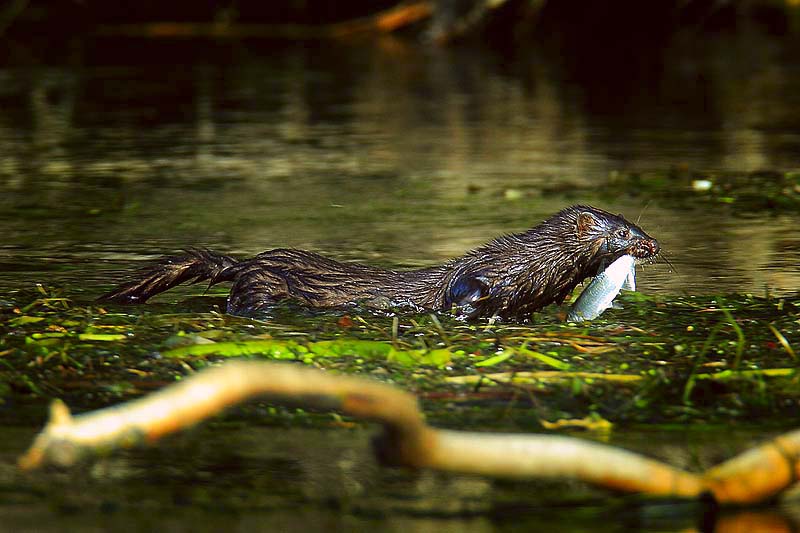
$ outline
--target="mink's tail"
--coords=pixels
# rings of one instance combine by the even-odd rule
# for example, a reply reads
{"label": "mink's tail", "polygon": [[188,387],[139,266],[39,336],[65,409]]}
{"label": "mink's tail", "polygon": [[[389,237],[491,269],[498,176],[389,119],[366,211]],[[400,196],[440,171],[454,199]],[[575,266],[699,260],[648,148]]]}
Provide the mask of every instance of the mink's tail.
{"label": "mink's tail", "polygon": [[187,281],[194,283],[208,280],[210,285],[233,279],[236,269],[232,268],[239,263],[237,259],[207,250],[187,250],[185,255],[167,257],[156,264],[140,271],[133,280],[122,284],[98,298],[98,301],[129,304],[146,302],[149,298]]}

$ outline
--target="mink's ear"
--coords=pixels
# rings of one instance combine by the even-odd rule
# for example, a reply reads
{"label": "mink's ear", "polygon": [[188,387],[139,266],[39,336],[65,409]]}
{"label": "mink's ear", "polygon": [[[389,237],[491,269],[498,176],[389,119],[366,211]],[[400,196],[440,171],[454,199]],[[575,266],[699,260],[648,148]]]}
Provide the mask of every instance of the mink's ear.
{"label": "mink's ear", "polygon": [[584,211],[579,214],[577,218],[577,231],[578,237],[583,237],[587,234],[593,229],[597,226],[597,221],[594,215],[590,212]]}

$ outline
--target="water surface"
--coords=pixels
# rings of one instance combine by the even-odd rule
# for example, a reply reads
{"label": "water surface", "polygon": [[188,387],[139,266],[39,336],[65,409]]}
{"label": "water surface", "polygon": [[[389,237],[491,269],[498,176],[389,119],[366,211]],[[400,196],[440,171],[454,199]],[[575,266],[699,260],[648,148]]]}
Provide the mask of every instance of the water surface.
{"label": "water surface", "polygon": [[[800,213],[745,211],[734,205],[652,201],[635,190],[615,197],[590,189],[616,173],[694,169],[734,172],[796,169],[800,132],[800,64],[789,43],[742,34],[708,39],[677,37],[664,49],[643,52],[640,62],[608,64],[611,76],[595,77],[600,66],[547,47],[510,53],[468,49],[442,50],[411,41],[390,38],[372,43],[270,46],[244,42],[188,47],[183,43],[85,43],[69,62],[0,67],[0,299],[7,300],[39,283],[64,288],[64,295],[84,304],[151,259],[193,245],[246,256],[280,245],[311,249],[339,258],[395,267],[414,267],[441,262],[500,234],[526,229],[568,204],[591,203],[635,219],[662,243],[676,271],[661,262],[640,269],[639,290],[654,295],[745,293],[795,295],[800,282]],[[41,421],[32,416],[25,426],[7,405],[0,476],[0,521],[15,530],[116,529],[212,530],[224,527],[251,530],[312,528],[506,531],[537,528],[566,531],[682,531],[701,525],[705,510],[683,505],[637,506],[574,486],[543,490],[537,485],[379,470],[371,461],[363,430],[215,427],[182,436],[160,448],[103,462],[88,479],[21,479],[12,466]],[[708,466],[754,442],[754,434],[732,441],[717,432],[713,446],[675,434],[642,432],[615,440],[694,468]],[[566,513],[552,507],[566,493],[574,497]],[[126,57],[124,46],[145,47],[135,60]]]}
{"label": "water surface", "polygon": [[224,45],[187,49],[175,43],[151,44],[153,55],[120,65],[105,53],[86,51],[85,64],[4,68],[0,72],[0,229],[0,289],[11,290],[38,282],[96,295],[120,278],[115,271],[188,246],[206,246],[245,256],[277,246],[309,248],[342,258],[398,267],[428,265],[447,259],[500,234],[525,229],[568,204],[591,203],[627,215],[660,239],[677,272],[660,263],[640,274],[640,290],[664,294],[791,293],[800,285],[800,242],[797,213],[751,212],[719,203],[700,208],[655,202],[636,194],[603,198],[575,186],[604,183],[610,174],[685,168],[733,172],[797,168],[796,147],[800,145],[800,67],[783,43],[768,39],[726,36],[697,49],[687,37],[653,54],[662,68],[656,74],[632,63],[628,78],[608,76],[593,82],[583,67],[543,48],[513,57],[476,50],[444,50],[390,38],[368,47],[314,43],[287,47]]}

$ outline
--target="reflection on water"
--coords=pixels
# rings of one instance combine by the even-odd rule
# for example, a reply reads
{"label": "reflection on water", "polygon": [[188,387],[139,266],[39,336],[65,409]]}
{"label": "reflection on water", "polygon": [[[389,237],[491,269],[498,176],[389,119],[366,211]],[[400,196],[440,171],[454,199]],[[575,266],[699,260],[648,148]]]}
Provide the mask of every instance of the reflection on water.
{"label": "reflection on water", "polygon": [[[547,481],[521,482],[382,468],[375,463],[369,447],[370,430],[340,428],[308,429],[245,425],[230,421],[204,426],[167,440],[156,448],[116,454],[75,475],[53,472],[42,475],[22,475],[13,470],[15,455],[29,443],[35,430],[5,424],[6,438],[0,445],[0,487],[14,487],[0,493],[0,522],[11,531],[82,531],[103,525],[104,530],[215,531],[221,530],[262,531],[328,530],[453,531],[496,532],[525,531],[602,532],[638,531],[684,532],[795,531],[800,524],[794,504],[778,504],[755,510],[720,510],[699,502],[654,502],[597,491],[580,483]],[[615,432],[614,441],[665,458],[680,466],[699,470],[761,439],[746,431],[730,432],[725,440],[716,432],[651,431],[628,436]]]}
{"label": "reflection on water", "polygon": [[[679,41],[634,66],[616,65],[616,75],[593,80],[575,59],[550,50],[530,50],[512,57],[473,50],[440,50],[390,39],[372,45],[259,48],[243,44],[210,47],[207,54],[177,57],[168,50],[142,65],[87,60],[79,65],[1,69],[0,83],[0,296],[36,282],[68,286],[69,294],[100,295],[112,282],[108,273],[192,244],[245,255],[281,245],[311,248],[343,258],[397,266],[427,265],[451,257],[496,235],[529,227],[568,203],[599,203],[586,193],[543,196],[542,187],[601,182],[611,173],[682,166],[738,171],[795,168],[800,135],[800,65],[781,42],[738,37],[707,42]],[[154,520],[160,529],[296,529],[297,522],[319,528],[429,530],[692,531],[702,529],[706,510],[681,506],[613,505],[578,486],[549,493],[533,485],[379,470],[368,459],[365,437],[344,430],[320,437],[296,431],[253,430],[206,441],[194,435],[174,445],[104,464],[90,484],[53,506],[51,481],[16,479],[12,461],[34,433],[28,428],[12,439],[7,425],[0,464],[0,485],[15,487],[0,496],[0,522],[15,530],[42,529],[41,515],[59,519],[54,531],[96,526],[99,514],[111,529],[145,529]],[[634,194],[600,204],[636,220],[661,241],[678,273],[661,264],[644,267],[638,285],[648,293],[794,292],[800,284],[798,213],[737,215],[731,207],[677,208],[648,203]],[[715,531],[798,528],[784,509],[755,514],[722,514]],[[695,457],[665,446],[658,451],[676,463],[698,468]],[[562,500],[566,491],[580,501],[565,513],[547,503]]]}
{"label": "reflection on water", "polygon": [[[373,46],[307,45],[267,49],[237,45],[212,47],[206,55],[154,58],[146,64],[124,65],[88,59],[84,65],[0,69],[0,229],[0,285],[13,289],[34,281],[78,286],[97,294],[110,283],[104,270],[129,267],[131,262],[193,244],[247,255],[278,245],[311,248],[345,258],[399,266],[430,264],[460,253],[496,235],[529,227],[565,204],[599,201],[584,193],[542,197],[541,188],[603,181],[610,173],[681,166],[739,171],[796,166],[796,148],[800,143],[800,78],[791,74],[799,67],[782,42],[740,36],[719,37],[698,50],[696,40],[678,38],[650,59],[658,68],[631,65],[627,76],[607,76],[593,83],[584,63],[543,48],[512,56],[469,50],[441,50],[389,38]],[[598,203],[635,219],[642,213],[642,226],[662,241],[677,273],[662,264],[648,267],[640,277],[641,290],[674,293],[765,292],[788,293],[800,286],[798,214],[737,216],[728,206],[697,211],[648,204],[634,195]],[[617,63],[612,73],[625,72]]]}

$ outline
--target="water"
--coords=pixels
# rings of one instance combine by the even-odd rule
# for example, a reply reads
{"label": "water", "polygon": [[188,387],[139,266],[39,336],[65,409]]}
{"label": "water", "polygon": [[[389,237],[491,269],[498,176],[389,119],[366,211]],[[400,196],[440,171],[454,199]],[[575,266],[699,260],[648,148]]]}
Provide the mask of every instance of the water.
{"label": "water", "polygon": [[[0,299],[39,284],[62,287],[76,302],[88,302],[145,261],[188,246],[205,246],[245,257],[279,245],[311,249],[339,258],[396,267],[413,267],[438,263],[500,234],[525,229],[566,205],[587,202],[627,215],[660,240],[677,272],[661,263],[644,267],[637,275],[638,289],[649,294],[795,293],[800,285],[800,213],[742,212],[720,203],[701,208],[649,200],[635,192],[613,199],[575,186],[603,183],[610,174],[686,167],[731,172],[796,168],[800,131],[800,65],[790,43],[741,35],[704,39],[677,36],[664,50],[643,52],[643,60],[629,64],[611,59],[608,76],[595,75],[604,67],[545,47],[512,54],[471,49],[444,50],[393,38],[367,43],[279,46],[245,43],[188,47],[185,43],[86,44],[69,63],[0,68]],[[536,486],[378,471],[368,461],[365,435],[322,430],[208,431],[205,449],[197,433],[161,448],[106,463],[77,491],[67,482],[21,478],[13,470],[14,457],[29,441],[35,429],[6,427],[0,483],[0,518],[14,530],[49,530],[39,518],[60,520],[52,529],[77,528],[146,529],[152,519],[168,529],[263,528],[265,523],[343,528],[510,530],[556,524],[564,530],[685,530],[699,523],[685,506],[632,506],[592,495],[565,514],[531,503]],[[777,511],[763,519],[793,521]],[[124,46],[138,46],[135,58],[126,56]],[[279,443],[253,447],[253,438]]]}
{"label": "water", "polygon": [[[52,472],[24,476],[11,471],[16,450],[13,443],[32,438],[32,430],[5,426],[7,438],[0,445],[0,517],[5,528],[15,531],[152,531],[217,531],[224,529],[254,531],[313,530],[466,531],[488,532],[537,531],[604,532],[643,531],[677,532],[688,531],[772,530],[778,525],[789,530],[799,524],[796,502],[754,510],[714,510],[708,505],[690,502],[656,502],[610,495],[578,483],[546,481],[522,482],[379,468],[368,448],[372,430],[335,427],[309,429],[242,426],[227,419],[166,440],[156,448],[118,453],[75,475]],[[615,443],[649,451],[678,465],[693,467],[713,465],[721,456],[738,452],[760,439],[747,430],[726,431],[726,442],[720,443],[719,428],[713,432],[662,431],[614,432]]]}
{"label": "water", "polygon": [[[442,50],[388,38],[372,46],[322,45],[269,48],[228,45],[190,53],[183,45],[165,43],[123,65],[97,51],[78,66],[9,67],[0,71],[0,229],[0,290],[5,291],[38,282],[96,295],[120,278],[113,272],[194,244],[246,256],[278,245],[309,248],[345,259],[402,267],[434,264],[502,233],[528,228],[563,206],[580,202],[598,204],[637,220],[662,243],[677,272],[660,263],[640,273],[640,290],[668,295],[743,292],[789,294],[800,284],[800,242],[797,213],[742,213],[723,205],[698,208],[660,204],[635,195],[606,199],[570,186],[603,182],[611,173],[683,167],[727,171],[795,168],[800,135],[800,79],[796,60],[779,41],[740,38],[715,39],[699,51],[680,39],[660,53],[658,74],[632,64],[628,77],[593,79],[579,67],[543,49],[511,58],[476,50]],[[542,188],[576,190],[568,194],[542,195]]]}

